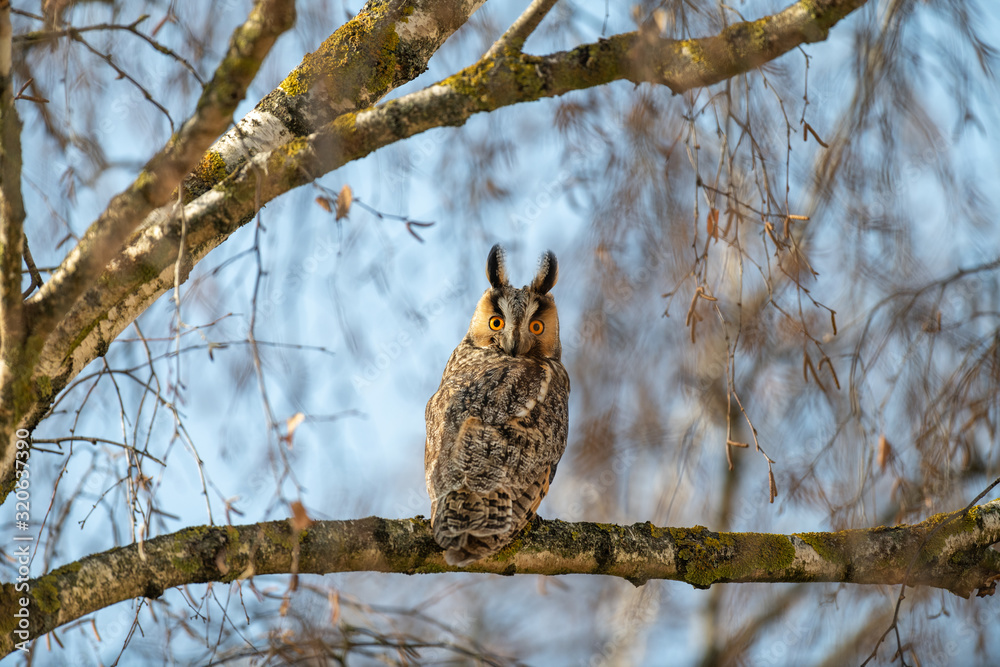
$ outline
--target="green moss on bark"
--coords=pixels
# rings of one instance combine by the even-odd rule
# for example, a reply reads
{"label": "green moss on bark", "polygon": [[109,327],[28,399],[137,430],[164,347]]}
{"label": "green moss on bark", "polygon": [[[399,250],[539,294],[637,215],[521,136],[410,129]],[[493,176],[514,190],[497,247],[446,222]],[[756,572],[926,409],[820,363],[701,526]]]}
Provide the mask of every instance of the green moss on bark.
{"label": "green moss on bark", "polygon": [[[399,39],[387,2],[370,6],[368,11],[361,12],[336,31],[315,51],[307,55],[299,66],[288,75],[278,87],[290,96],[312,95],[320,85],[334,104],[346,98],[357,108],[365,106],[383,96],[393,85]],[[401,12],[400,17],[413,13],[411,7]]]}

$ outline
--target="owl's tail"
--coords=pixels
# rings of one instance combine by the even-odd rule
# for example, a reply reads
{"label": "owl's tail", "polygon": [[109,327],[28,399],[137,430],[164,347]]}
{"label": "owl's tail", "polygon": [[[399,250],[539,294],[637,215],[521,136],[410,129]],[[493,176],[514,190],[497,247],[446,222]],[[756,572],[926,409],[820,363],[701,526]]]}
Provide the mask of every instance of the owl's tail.
{"label": "owl's tail", "polygon": [[542,474],[521,493],[512,498],[511,489],[502,486],[487,494],[481,494],[463,488],[451,491],[436,503],[432,523],[432,528],[435,541],[446,550],[445,559],[449,565],[463,567],[478,559],[488,556],[502,549],[534,516],[541,501],[547,493],[550,481],[555,472],[555,465],[545,467]]}
{"label": "owl's tail", "polygon": [[450,492],[437,503],[437,510],[432,522],[435,541],[446,550],[445,558],[449,565],[464,566],[497,550],[510,535],[513,525],[511,494],[506,489],[501,487],[488,494],[482,494],[461,488]]}

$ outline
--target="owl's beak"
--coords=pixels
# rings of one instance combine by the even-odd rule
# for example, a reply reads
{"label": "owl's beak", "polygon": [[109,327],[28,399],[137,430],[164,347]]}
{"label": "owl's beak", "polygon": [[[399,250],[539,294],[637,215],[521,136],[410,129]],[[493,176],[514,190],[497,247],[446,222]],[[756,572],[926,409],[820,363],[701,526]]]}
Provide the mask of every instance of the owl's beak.
{"label": "owl's beak", "polygon": [[530,337],[525,336],[520,338],[516,346],[516,355],[519,356],[525,355],[531,348],[533,342]]}
{"label": "owl's beak", "polygon": [[521,356],[525,354],[530,350],[532,343],[531,337],[526,336],[522,337],[517,327],[513,327],[510,331],[504,333],[500,341],[501,347],[505,353],[511,356]]}
{"label": "owl's beak", "polygon": [[506,354],[513,356],[517,355],[520,341],[519,333],[515,327],[511,327],[509,330],[505,331],[501,338],[501,347]]}

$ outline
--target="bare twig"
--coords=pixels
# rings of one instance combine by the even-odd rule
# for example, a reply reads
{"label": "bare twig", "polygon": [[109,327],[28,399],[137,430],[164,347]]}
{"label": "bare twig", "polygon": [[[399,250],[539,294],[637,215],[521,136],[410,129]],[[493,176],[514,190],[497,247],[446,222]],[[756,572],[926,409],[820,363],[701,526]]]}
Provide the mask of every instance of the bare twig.
{"label": "bare twig", "polygon": [[22,48],[26,48],[61,38],[68,37],[75,39],[77,35],[88,32],[97,31],[126,31],[145,41],[155,50],[174,59],[190,72],[201,86],[205,83],[191,63],[171,49],[139,30],[138,25],[147,19],[149,15],[143,15],[131,23],[127,24],[119,24],[105,23],[75,28],[69,27],[64,29],[36,31],[17,35],[13,38],[13,42]]}
{"label": "bare twig", "polygon": [[79,34],[71,30],[69,34],[72,39],[82,44],[86,49],[106,63],[117,73],[118,77],[127,80],[137,89],[142,93],[143,97],[161,112],[167,119],[170,125],[172,135],[175,131],[174,121],[165,107],[157,101],[148,90],[126,71],[118,66],[111,54],[102,52],[98,50]]}
{"label": "bare twig", "polygon": [[[65,442],[87,442],[94,445],[101,444],[105,444],[124,449],[130,449],[133,447],[126,443],[110,440],[102,437],[92,436],[81,436],[75,435],[56,438],[33,438],[33,444],[44,444],[44,443],[61,445]],[[162,466],[166,465],[163,461],[152,455],[144,452],[142,455],[147,458]]]}
{"label": "bare twig", "polygon": [[26,289],[22,293],[22,299],[26,298],[32,293],[35,288],[43,286],[43,281],[38,269],[35,264],[28,245],[26,237],[23,242],[23,258],[30,276],[30,283]]}
{"label": "bare twig", "polygon": [[[422,243],[424,242],[423,238],[419,236],[414,227],[426,228],[433,226],[436,222],[422,222],[413,220],[408,216],[385,213],[365,203],[359,197],[353,196],[351,202],[364,209],[381,220],[390,219],[398,220],[403,222],[408,232],[418,241]],[[322,186],[318,186],[322,189],[325,190]]]}
{"label": "bare twig", "polygon": [[279,35],[291,25],[295,12],[286,0],[257,0],[248,20],[238,28],[230,44],[230,51],[223,59],[212,80],[205,86],[194,115],[186,121],[174,137],[145,166],[140,175],[128,189],[114,198],[108,208],[89,228],[79,243],[64,260],[60,268],[28,304],[40,328],[47,329],[71,307],[120,248],[126,236],[153,210],[168,203],[183,178],[196,164],[204,152],[231,122],[233,111],[253,79],[263,59]]}
{"label": "bare twig", "polygon": [[526,39],[537,27],[558,0],[532,0],[531,4],[491,47],[484,56],[484,60],[493,59],[507,51],[511,51],[515,53],[520,53]]}

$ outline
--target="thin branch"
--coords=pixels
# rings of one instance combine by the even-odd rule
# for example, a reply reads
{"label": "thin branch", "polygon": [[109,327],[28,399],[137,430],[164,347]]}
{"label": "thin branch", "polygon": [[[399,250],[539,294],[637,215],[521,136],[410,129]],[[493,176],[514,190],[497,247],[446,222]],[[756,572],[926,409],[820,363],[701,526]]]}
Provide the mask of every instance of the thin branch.
{"label": "thin branch", "polygon": [[[93,445],[104,444],[113,446],[128,450],[134,449],[134,447],[122,442],[113,441],[102,437],[90,436],[81,436],[76,435],[45,439],[32,438],[33,445],[47,443],[61,446],[63,442],[88,442]],[[149,459],[164,467],[167,465],[164,462],[147,452],[140,452],[141,456]]]}
{"label": "thin branch", "polygon": [[30,277],[30,283],[26,289],[22,292],[22,299],[27,298],[33,292],[36,287],[41,287],[44,283],[41,277],[39,270],[35,264],[26,238],[23,239],[23,259]]}
{"label": "thin branch", "polygon": [[103,61],[116,72],[118,78],[126,80],[142,93],[143,97],[161,112],[167,119],[170,125],[171,135],[175,132],[174,122],[166,108],[161,104],[133,77],[125,70],[118,66],[111,54],[102,52],[98,50],[79,34],[74,31],[70,31],[70,35],[73,40],[80,43],[89,51]]}
{"label": "thin branch", "polygon": [[257,0],[246,22],[234,32],[228,52],[220,64],[211,82],[205,86],[195,112],[184,124],[176,135],[147,163],[134,183],[122,193],[116,196],[103,214],[92,224],[78,244],[65,258],[59,269],[28,304],[35,326],[46,332],[65,314],[101,273],[111,258],[115,256],[128,236],[154,210],[168,203],[184,176],[194,168],[205,151],[232,121],[232,114],[277,37],[291,26],[294,20],[294,8],[288,0]]}
{"label": "thin branch", "polygon": [[116,24],[104,23],[76,28],[68,27],[64,29],[36,31],[17,35],[13,38],[13,42],[21,48],[27,48],[65,37],[75,38],[80,34],[93,31],[126,31],[145,41],[155,50],[176,60],[190,72],[201,86],[205,83],[189,61],[172,50],[138,29],[139,24],[147,19],[149,15],[143,15],[131,23],[127,24]]}
{"label": "thin branch", "polygon": [[[477,113],[605,84],[613,80],[648,81],[665,84],[675,91],[710,84],[759,65],[800,44],[825,38],[830,27],[860,5],[864,0],[821,0],[795,3],[783,11],[750,24],[734,24],[715,36],[681,42],[628,33],[545,57],[527,56],[480,62],[438,84],[357,113],[344,113],[307,137],[291,139],[278,149],[259,152],[228,177],[223,187],[209,190],[186,205],[187,239],[182,265],[185,272],[252,218],[259,206],[332,170],[390,144],[437,127],[461,125]],[[181,229],[176,217],[157,214],[149,218],[129,243],[129,253],[119,255],[113,268],[83,298],[79,280],[63,289],[66,278],[80,272],[76,250],[28,304],[36,311],[67,312],[55,336],[51,336],[41,354],[54,362],[46,377],[59,379],[51,387],[58,391],[175,281],[163,272],[175,262]],[[42,417],[51,397],[43,396],[31,408],[33,419]],[[79,247],[91,248],[85,237]],[[86,271],[97,270],[91,261]],[[117,317],[107,317],[113,308]]]}
{"label": "thin branch", "polygon": [[509,51],[515,54],[520,53],[526,40],[534,31],[550,10],[556,4],[557,0],[534,0],[525,11],[491,47],[484,56],[484,60],[494,59],[505,52]]}

